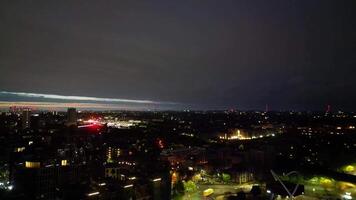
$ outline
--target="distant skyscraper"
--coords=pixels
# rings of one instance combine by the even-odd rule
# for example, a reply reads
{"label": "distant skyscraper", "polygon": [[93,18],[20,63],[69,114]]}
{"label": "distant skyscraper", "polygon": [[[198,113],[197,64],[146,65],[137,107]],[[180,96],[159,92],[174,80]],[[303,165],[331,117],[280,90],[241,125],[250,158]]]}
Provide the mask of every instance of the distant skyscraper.
{"label": "distant skyscraper", "polygon": [[269,105],[267,103],[265,106],[265,111],[266,113],[269,112]]}
{"label": "distant skyscraper", "polygon": [[67,126],[77,125],[77,112],[75,108],[68,108],[67,114],[68,116]]}
{"label": "distant skyscraper", "polygon": [[25,109],[23,109],[22,114],[22,129],[25,129],[30,128],[30,122],[31,110],[27,108]]}

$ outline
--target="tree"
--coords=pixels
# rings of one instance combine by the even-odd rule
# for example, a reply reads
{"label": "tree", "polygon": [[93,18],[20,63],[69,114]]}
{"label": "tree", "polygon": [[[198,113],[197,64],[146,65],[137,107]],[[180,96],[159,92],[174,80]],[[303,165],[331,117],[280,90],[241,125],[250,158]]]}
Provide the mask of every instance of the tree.
{"label": "tree", "polygon": [[225,182],[226,183],[231,181],[231,176],[229,174],[223,173],[222,174],[222,178],[223,182]]}
{"label": "tree", "polygon": [[184,187],[186,192],[192,192],[197,190],[197,186],[196,185],[193,181],[189,180],[190,181],[184,182]]}

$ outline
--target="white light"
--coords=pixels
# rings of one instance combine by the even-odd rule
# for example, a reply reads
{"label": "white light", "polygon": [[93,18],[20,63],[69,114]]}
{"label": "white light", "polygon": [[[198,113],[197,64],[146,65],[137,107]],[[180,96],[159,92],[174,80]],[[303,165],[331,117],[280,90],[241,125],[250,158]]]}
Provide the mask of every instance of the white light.
{"label": "white light", "polygon": [[155,179],[151,180],[154,182],[161,181],[161,178],[157,178]]}
{"label": "white light", "polygon": [[129,185],[124,186],[124,188],[129,188],[134,186],[131,184]]}
{"label": "white light", "polygon": [[105,186],[107,184],[105,183],[100,183],[99,186]]}
{"label": "white light", "polygon": [[267,193],[270,194],[272,192],[269,190],[267,190]]}
{"label": "white light", "polygon": [[13,188],[12,184],[11,186],[10,184],[8,187],[8,190],[12,190]]}
{"label": "white light", "polygon": [[88,193],[87,196],[94,196],[99,194],[99,192],[95,192],[91,193]]}
{"label": "white light", "polygon": [[14,92],[0,91],[0,94],[9,94],[18,96],[23,97],[38,98],[53,99],[70,100],[89,101],[109,102],[123,102],[132,103],[151,104],[177,104],[173,102],[159,102],[147,100],[124,99],[114,98],[102,98],[96,97],[76,96],[69,96],[50,94],[28,93],[22,92]]}
{"label": "white light", "polygon": [[351,200],[352,199],[351,195],[352,194],[348,192],[347,191],[345,195],[342,195],[343,199]]}

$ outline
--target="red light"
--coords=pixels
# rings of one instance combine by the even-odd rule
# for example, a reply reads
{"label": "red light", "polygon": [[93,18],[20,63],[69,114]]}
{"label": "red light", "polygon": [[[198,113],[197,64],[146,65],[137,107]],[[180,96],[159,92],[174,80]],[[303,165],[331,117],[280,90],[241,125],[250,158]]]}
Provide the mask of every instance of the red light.
{"label": "red light", "polygon": [[163,140],[162,140],[158,138],[157,140],[157,144],[159,148],[163,149],[164,148],[164,144]]}

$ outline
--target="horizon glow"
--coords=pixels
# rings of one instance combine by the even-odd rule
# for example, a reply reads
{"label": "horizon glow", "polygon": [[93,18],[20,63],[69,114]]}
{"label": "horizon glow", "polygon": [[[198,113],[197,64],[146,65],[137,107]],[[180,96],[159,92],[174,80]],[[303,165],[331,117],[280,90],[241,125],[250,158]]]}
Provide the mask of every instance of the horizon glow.
{"label": "horizon glow", "polygon": [[98,97],[78,96],[71,96],[52,94],[31,93],[21,92],[16,92],[0,91],[0,94],[4,94],[13,95],[20,97],[37,98],[51,99],[64,100],[86,101],[105,102],[127,103],[146,104],[162,104],[173,105],[178,103],[170,102],[165,102],[146,100],[129,99],[113,98],[104,98]]}
{"label": "horizon glow", "polygon": [[10,107],[23,107],[30,108],[36,110],[64,110],[70,107],[74,107],[78,109],[85,110],[92,110],[90,109],[99,110],[142,110],[151,109],[149,108],[144,107],[136,106],[138,107],[132,106],[122,106],[115,104],[111,104],[89,103],[70,103],[48,102],[26,102],[20,101],[16,102],[10,101],[0,101],[0,110],[7,109]]}

